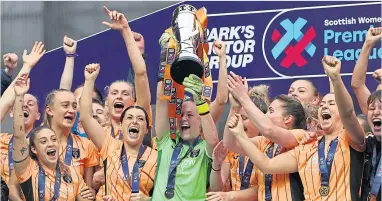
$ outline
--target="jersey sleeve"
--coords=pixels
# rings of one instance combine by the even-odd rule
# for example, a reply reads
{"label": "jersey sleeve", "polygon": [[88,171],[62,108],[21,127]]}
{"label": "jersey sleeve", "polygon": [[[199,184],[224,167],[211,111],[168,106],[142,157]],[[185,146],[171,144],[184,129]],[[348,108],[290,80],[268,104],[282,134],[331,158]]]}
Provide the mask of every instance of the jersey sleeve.
{"label": "jersey sleeve", "polygon": [[98,150],[92,142],[88,140],[87,142],[88,146],[87,145],[87,150],[86,150],[88,153],[87,157],[86,162],[84,165],[86,168],[93,167],[99,164],[99,154]]}
{"label": "jersey sleeve", "polygon": [[102,160],[102,161],[106,160],[109,155],[111,155],[114,150],[118,147],[119,143],[122,143],[122,141],[117,140],[112,137],[112,136],[108,134],[106,135],[104,140],[105,140],[99,153],[99,155]]}
{"label": "jersey sleeve", "polygon": [[166,146],[167,143],[171,140],[170,136],[170,132],[166,132],[168,133],[164,134],[161,140],[158,140],[158,138],[155,138],[157,149],[158,151],[162,150],[164,146]]}
{"label": "jersey sleeve", "polygon": [[366,138],[364,138],[364,140],[362,144],[353,143],[348,136],[348,132],[345,130],[343,130],[338,136],[349,143],[350,146],[354,149],[359,152],[364,152],[366,148]]}
{"label": "jersey sleeve", "polygon": [[301,144],[303,137],[307,131],[306,131],[302,129],[295,129],[291,130],[293,135],[298,143],[299,144]]}

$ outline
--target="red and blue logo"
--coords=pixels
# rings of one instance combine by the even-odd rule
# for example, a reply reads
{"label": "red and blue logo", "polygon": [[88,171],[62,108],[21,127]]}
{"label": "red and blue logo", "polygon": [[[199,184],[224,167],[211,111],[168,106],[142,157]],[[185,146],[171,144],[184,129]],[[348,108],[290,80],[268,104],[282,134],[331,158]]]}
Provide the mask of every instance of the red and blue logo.
{"label": "red and blue logo", "polygon": [[274,29],[271,36],[272,40],[275,44],[271,51],[271,53],[274,59],[282,58],[280,65],[285,68],[290,68],[295,63],[298,67],[302,67],[308,63],[305,57],[302,55],[304,51],[311,57],[313,57],[316,51],[316,46],[311,42],[316,36],[316,32],[313,26],[310,26],[304,34],[302,31],[308,21],[300,17],[293,23],[290,19],[286,19],[280,22],[280,24],[285,31],[283,36],[278,29]]}

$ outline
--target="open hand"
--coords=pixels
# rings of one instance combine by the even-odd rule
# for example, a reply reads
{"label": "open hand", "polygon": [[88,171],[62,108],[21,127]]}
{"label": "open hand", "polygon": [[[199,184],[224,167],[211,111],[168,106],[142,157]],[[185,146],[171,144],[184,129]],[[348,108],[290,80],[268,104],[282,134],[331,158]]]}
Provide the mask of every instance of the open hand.
{"label": "open hand", "polygon": [[15,82],[14,87],[15,95],[18,96],[24,96],[28,91],[30,87],[30,80],[27,73],[25,73],[18,77],[16,81]]}
{"label": "open hand", "polygon": [[44,45],[42,42],[38,42],[36,41],[33,46],[31,51],[28,55],[27,52],[27,50],[24,50],[23,55],[23,61],[24,65],[28,66],[29,68],[33,68],[45,53],[47,51],[44,49]]}

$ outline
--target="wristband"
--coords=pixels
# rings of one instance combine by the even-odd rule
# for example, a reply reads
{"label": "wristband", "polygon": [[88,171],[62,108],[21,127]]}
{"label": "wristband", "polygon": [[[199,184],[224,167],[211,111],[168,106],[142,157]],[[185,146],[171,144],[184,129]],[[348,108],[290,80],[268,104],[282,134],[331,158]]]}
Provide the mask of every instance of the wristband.
{"label": "wristband", "polygon": [[209,106],[206,102],[200,105],[197,105],[197,110],[200,116],[201,114],[201,116],[204,115],[209,114]]}
{"label": "wristband", "polygon": [[221,170],[221,166],[219,169],[216,170],[212,167],[214,166],[211,166],[212,170],[216,171],[217,172]]}
{"label": "wristband", "polygon": [[68,57],[75,57],[80,56],[78,54],[74,53],[72,54],[65,54],[67,58]]}

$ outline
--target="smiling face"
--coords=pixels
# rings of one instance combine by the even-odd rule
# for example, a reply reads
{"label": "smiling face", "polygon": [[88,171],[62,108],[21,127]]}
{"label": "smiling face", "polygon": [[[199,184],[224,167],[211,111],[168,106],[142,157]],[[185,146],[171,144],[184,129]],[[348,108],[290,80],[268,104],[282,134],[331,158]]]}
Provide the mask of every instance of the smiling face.
{"label": "smiling face", "polygon": [[55,125],[62,128],[71,128],[73,125],[75,120],[77,108],[77,102],[72,92],[66,91],[59,91],[55,92],[54,97],[52,101],[52,104],[47,106],[46,111],[49,116],[51,116],[51,125]]}
{"label": "smiling face", "polygon": [[35,155],[36,155],[37,159],[41,162],[46,166],[51,167],[55,164],[57,163],[58,157],[58,143],[56,134],[51,129],[47,128],[43,128],[43,129],[37,132],[34,137],[33,142],[31,145],[31,152]]}
{"label": "smiling face", "polygon": [[148,128],[147,126],[148,124],[147,119],[145,114],[141,109],[137,108],[130,108],[125,112],[125,116],[123,117],[122,124],[123,137],[126,142],[130,145],[132,146],[136,146],[141,145],[144,137],[148,132]]}
{"label": "smiling face", "polygon": [[379,99],[375,99],[369,104],[368,109],[367,121],[374,135],[378,137],[381,137],[382,123],[382,104],[380,100]]}
{"label": "smiling face", "polygon": [[94,102],[92,104],[92,114],[94,119],[97,120],[98,123],[102,125],[106,122],[106,116],[104,107],[101,104]]}
{"label": "smiling face", "polygon": [[133,87],[129,84],[125,82],[114,82],[110,87],[108,91],[108,93],[106,101],[110,115],[113,119],[120,119],[122,113],[126,108],[134,103],[133,91]]}
{"label": "smiling face", "polygon": [[291,85],[288,91],[288,96],[292,96],[298,99],[303,105],[309,104],[317,105],[319,100],[318,93],[317,95],[316,90],[312,84],[312,83],[306,80],[295,80]]}
{"label": "smiling face", "polygon": [[[25,126],[27,129],[31,129],[33,128],[36,121],[40,120],[40,116],[41,116],[38,110],[38,102],[35,96],[34,96],[30,94],[26,94],[24,95],[23,110],[24,120]],[[13,119],[13,109],[10,114],[10,115]]]}
{"label": "smiling face", "polygon": [[320,104],[318,111],[318,118],[321,128],[324,132],[328,134],[341,130],[343,127],[338,108],[336,104],[335,98],[334,94],[329,94],[325,95],[324,97]]}
{"label": "smiling face", "polygon": [[197,112],[196,104],[194,102],[190,101],[185,101],[182,106],[181,117],[181,121],[178,130],[180,130],[180,135],[182,139],[186,141],[195,139],[200,135],[201,127],[201,119],[198,113]]}
{"label": "smiling face", "polygon": [[270,104],[270,105],[266,114],[267,115],[269,119],[271,119],[274,124],[280,127],[288,129],[288,128],[284,121],[285,121],[285,114],[284,103],[281,101],[277,99]]}

